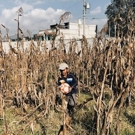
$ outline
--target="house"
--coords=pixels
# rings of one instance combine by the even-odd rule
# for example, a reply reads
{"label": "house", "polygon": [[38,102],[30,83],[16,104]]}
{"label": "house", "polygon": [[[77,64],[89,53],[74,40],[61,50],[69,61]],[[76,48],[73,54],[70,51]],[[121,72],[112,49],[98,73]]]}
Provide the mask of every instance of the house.
{"label": "house", "polygon": [[[66,39],[74,39],[72,38],[78,39],[78,40],[82,38],[83,32],[83,23],[82,25],[81,20],[79,20],[78,23],[75,23],[67,22],[63,24],[58,25],[60,24],[58,24],[50,25],[50,29],[44,30],[40,30],[38,34],[37,33],[37,38],[38,36],[40,40],[51,40],[54,34],[56,34],[56,30],[58,30],[58,34],[57,39],[58,39],[63,36],[65,40]],[[91,38],[96,37],[96,35],[97,25],[85,25],[85,35],[87,39]]]}

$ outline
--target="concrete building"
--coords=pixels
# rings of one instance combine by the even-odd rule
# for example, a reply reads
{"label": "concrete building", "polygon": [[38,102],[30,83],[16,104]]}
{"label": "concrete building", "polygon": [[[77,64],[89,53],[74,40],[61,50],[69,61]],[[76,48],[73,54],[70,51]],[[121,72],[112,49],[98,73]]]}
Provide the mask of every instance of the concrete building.
{"label": "concrete building", "polygon": [[[38,36],[40,40],[51,40],[53,35],[54,34],[56,33],[56,29],[58,29],[58,34],[57,39],[58,39],[63,36],[65,40],[66,39],[73,39],[73,38],[77,39],[81,39],[83,34],[83,23],[82,25],[81,20],[79,20],[78,23],[75,23],[67,22],[61,25],[57,24],[53,25],[50,25],[50,29],[44,30],[40,30],[38,34],[36,35]],[[85,35],[87,39],[89,39],[95,37],[96,37],[97,32],[96,34],[97,25],[85,25]]]}

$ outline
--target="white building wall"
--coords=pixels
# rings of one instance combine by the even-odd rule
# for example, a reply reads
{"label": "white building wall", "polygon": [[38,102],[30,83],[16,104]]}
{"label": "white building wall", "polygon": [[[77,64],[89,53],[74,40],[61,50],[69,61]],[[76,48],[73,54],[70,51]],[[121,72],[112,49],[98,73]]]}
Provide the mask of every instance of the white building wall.
{"label": "white building wall", "polygon": [[[61,37],[63,34],[64,38],[65,39],[73,39],[71,38],[81,39],[83,34],[83,24],[79,23],[69,23],[69,29],[60,29],[60,34],[57,38],[57,39]],[[96,36],[96,31],[95,33],[96,27],[96,25],[85,25],[85,34],[86,38],[92,38]],[[39,32],[40,34],[44,32],[42,31]],[[53,30],[50,30],[52,29],[48,30],[50,32]]]}
{"label": "white building wall", "polygon": [[78,24],[76,23],[70,23],[69,29],[76,30],[78,29]]}
{"label": "white building wall", "polygon": [[96,28],[96,25],[86,25],[85,30],[86,39],[87,38],[95,37],[96,35],[96,30],[95,32]]}
{"label": "white building wall", "polygon": [[71,30],[65,29],[61,29],[60,32],[60,36],[62,36],[63,34],[64,39],[70,39],[77,38],[78,40],[78,30]]}
{"label": "white building wall", "polygon": [[[60,29],[60,36],[63,35],[64,35],[64,38],[67,39],[73,39],[71,38],[81,39],[83,34],[83,25],[82,24],[70,23],[69,29]],[[96,30],[96,25],[85,25],[85,34],[86,38],[92,38],[96,36],[95,28]]]}

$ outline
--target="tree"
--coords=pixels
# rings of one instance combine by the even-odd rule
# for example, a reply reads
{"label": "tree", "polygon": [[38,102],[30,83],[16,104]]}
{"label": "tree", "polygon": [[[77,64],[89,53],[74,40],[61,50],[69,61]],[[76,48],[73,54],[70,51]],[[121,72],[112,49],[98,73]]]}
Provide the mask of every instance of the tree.
{"label": "tree", "polygon": [[[105,13],[107,15],[108,19],[108,24],[110,28],[110,34],[111,36],[115,36],[115,33],[117,37],[119,36],[122,37],[128,34],[129,30],[133,32],[130,33],[134,34],[134,32],[133,28],[132,28],[135,21],[134,16],[135,18],[135,0],[113,0],[111,4],[107,7],[107,9]],[[116,34],[115,31],[115,26],[116,24],[116,29],[117,33]]]}

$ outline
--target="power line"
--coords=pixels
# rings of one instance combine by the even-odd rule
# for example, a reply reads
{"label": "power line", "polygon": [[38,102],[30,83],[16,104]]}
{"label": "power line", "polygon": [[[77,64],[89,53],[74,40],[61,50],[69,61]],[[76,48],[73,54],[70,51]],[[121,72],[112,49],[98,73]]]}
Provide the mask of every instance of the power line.
{"label": "power line", "polygon": [[[79,0],[78,2],[74,4],[67,8],[64,9],[67,10],[73,7],[82,2],[82,0]],[[82,11],[77,12],[72,14],[74,16],[78,15],[77,14],[81,15],[83,10],[82,8]],[[82,18],[82,15],[81,17],[77,17],[78,19]],[[75,16],[75,18],[76,18],[76,17]]]}
{"label": "power line", "polygon": [[99,20],[108,19],[106,18],[102,18],[90,17],[86,17],[86,19],[95,20]]}
{"label": "power line", "polygon": [[74,16],[78,14],[82,14],[82,12],[80,11],[72,14],[73,16],[74,14]]}
{"label": "power line", "polygon": [[67,10],[75,6],[81,2],[83,0],[80,0],[80,1],[76,3],[65,9],[66,10]]}

